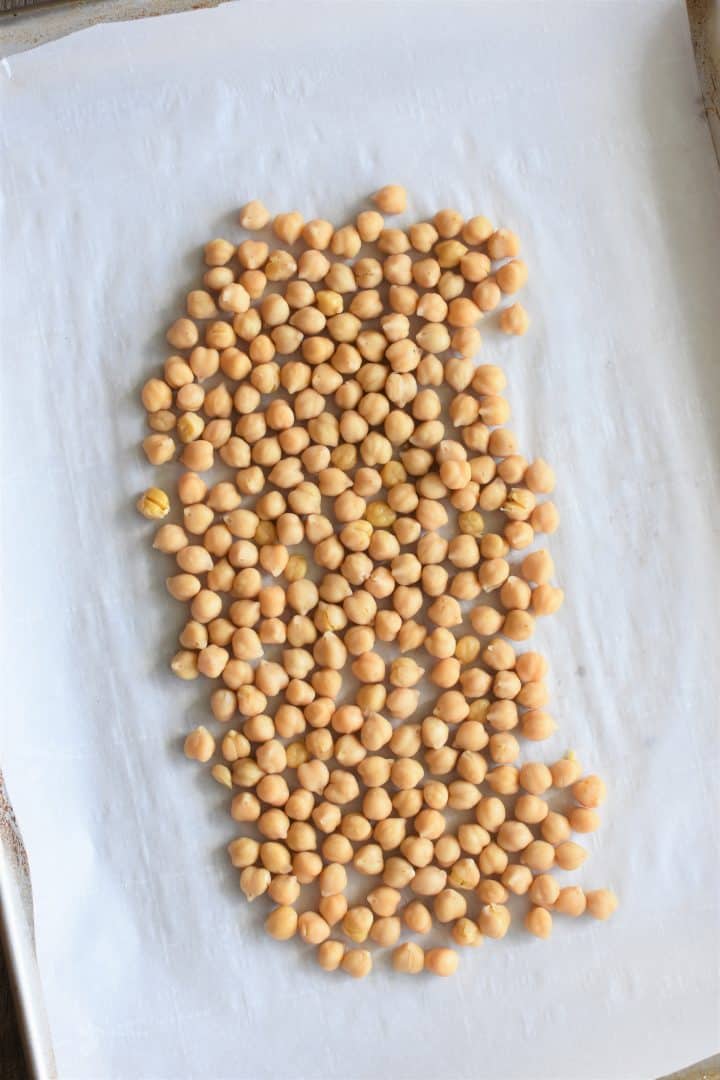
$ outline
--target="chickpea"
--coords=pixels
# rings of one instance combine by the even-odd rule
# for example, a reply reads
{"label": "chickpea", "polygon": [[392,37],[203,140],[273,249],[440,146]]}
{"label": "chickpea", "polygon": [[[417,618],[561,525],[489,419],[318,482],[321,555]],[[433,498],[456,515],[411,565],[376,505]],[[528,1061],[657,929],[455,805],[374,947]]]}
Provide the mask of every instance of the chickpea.
{"label": "chickpea", "polygon": [[555,848],[545,840],[535,840],[526,847],[521,854],[521,862],[535,872],[544,872],[550,869],[553,865],[555,861]]}
{"label": "chickpea", "polygon": [[597,920],[605,920],[609,918],[617,908],[618,904],[618,899],[613,891],[606,889],[598,889],[585,893],[586,905],[588,913]]}
{"label": "chickpea", "polygon": [[467,903],[465,897],[455,890],[446,888],[435,897],[433,904],[433,910],[436,918],[442,923],[452,922],[465,916],[467,909]]}
{"label": "chickpea", "polygon": [[363,906],[350,908],[342,921],[342,928],[344,933],[353,941],[357,943],[362,943],[366,941],[369,935],[374,919],[373,913],[371,909]]}
{"label": "chickpea", "polygon": [[568,915],[572,917],[577,917],[585,912],[587,905],[586,895],[579,886],[570,886],[559,889],[559,894],[554,904],[553,909],[556,913]]}
{"label": "chickpea", "polygon": [[534,905],[546,908],[552,908],[559,896],[560,889],[555,879],[550,874],[541,874],[534,878],[528,893],[529,898]]}
{"label": "chickpea", "polygon": [[317,955],[318,963],[323,970],[328,971],[336,971],[341,965],[345,951],[345,947],[341,942],[334,940],[326,940],[319,945]]}
{"label": "chickpea", "polygon": [[363,978],[372,970],[372,955],[368,950],[360,949],[350,949],[345,952],[342,958],[340,965],[341,969],[355,978]]}
{"label": "chickpea", "polygon": [[457,969],[459,961],[459,955],[452,949],[439,947],[428,950],[425,955],[424,961],[425,969],[435,975],[446,977],[454,974]]}
{"label": "chickpea", "polygon": [[478,927],[483,934],[494,939],[500,939],[505,936],[510,925],[511,919],[509,910],[501,904],[495,903],[489,903],[482,907],[478,917]]}
{"label": "chickpea", "polygon": [[533,907],[527,914],[524,921],[526,929],[535,936],[542,939],[546,939],[550,937],[552,928],[552,917],[549,911],[544,907]]}
{"label": "chickpea", "polygon": [[501,876],[501,883],[504,887],[515,895],[525,895],[528,891],[533,881],[532,871],[527,867],[516,864],[511,864],[506,869]]}
{"label": "chickpea", "polygon": [[528,794],[520,796],[516,801],[514,810],[517,820],[529,824],[538,824],[544,820],[549,812],[547,804],[537,796]]}
{"label": "chickpea", "polygon": [[500,317],[500,328],[504,333],[514,335],[525,335],[529,326],[529,317],[525,309],[521,304],[517,302],[502,310]]}
{"label": "chickpea", "polygon": [[288,940],[294,936],[298,928],[298,916],[296,911],[292,907],[286,906],[280,906],[273,910],[265,921],[265,928],[269,935],[278,940]]}
{"label": "chickpea", "polygon": [[410,882],[410,887],[412,891],[421,896],[435,896],[442,892],[445,887],[447,879],[447,875],[446,871],[438,867],[428,865],[417,870],[414,876]]}

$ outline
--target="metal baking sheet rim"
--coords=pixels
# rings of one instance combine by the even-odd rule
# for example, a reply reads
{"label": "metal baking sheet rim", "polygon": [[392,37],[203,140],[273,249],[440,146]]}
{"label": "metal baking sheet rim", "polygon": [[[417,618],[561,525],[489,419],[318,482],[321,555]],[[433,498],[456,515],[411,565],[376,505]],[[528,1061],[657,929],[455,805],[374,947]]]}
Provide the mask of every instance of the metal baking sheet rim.
{"label": "metal baking sheet rim", "polygon": [[33,906],[28,859],[2,777],[0,772],[0,944],[4,954],[29,1076],[34,1080],[55,1080],[57,1073],[48,1021],[45,1009],[40,976],[35,953]]}
{"label": "metal baking sheet rim", "polygon": [[[27,856],[2,776],[0,772],[0,945],[5,958],[29,1075],[34,1080],[54,1080],[58,1076],[35,951],[33,907],[30,874]],[[708,62],[720,73],[720,0],[712,0],[705,9],[695,44],[700,76],[704,86],[706,114],[719,162],[720,158],[720,102],[717,98],[718,89],[715,79],[708,79]],[[702,1076],[716,1076],[717,1059],[697,1064]],[[27,3],[15,10],[27,10],[31,5]],[[40,8],[49,6],[46,0],[41,0]]]}

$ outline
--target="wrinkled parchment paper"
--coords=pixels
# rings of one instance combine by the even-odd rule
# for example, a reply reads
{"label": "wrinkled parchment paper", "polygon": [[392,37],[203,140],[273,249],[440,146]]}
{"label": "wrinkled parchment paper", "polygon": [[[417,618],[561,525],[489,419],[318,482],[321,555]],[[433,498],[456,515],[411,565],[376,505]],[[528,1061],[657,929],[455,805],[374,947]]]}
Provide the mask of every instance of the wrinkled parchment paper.
{"label": "wrinkled parchment paper", "polygon": [[[720,309],[720,181],[700,101],[682,2],[645,3],[236,3],[216,10],[100,27],[14,58],[1,65],[0,513],[2,702],[0,755],[30,857],[36,901],[39,959],[61,1076],[82,1078],[458,1078],[557,1080],[653,1077],[717,1050],[717,876],[718,320]],[[503,363],[522,447],[555,463],[563,525],[551,544],[568,603],[535,640],[551,657],[553,708],[561,728],[545,750],[548,760],[571,748],[610,784],[603,830],[588,840],[592,856],[572,881],[616,888],[623,905],[610,925],[558,919],[550,944],[519,931],[465,955],[455,980],[401,979],[382,967],[364,984],[323,975],[299,943],[282,947],[262,937],[260,904],[245,905],[222,848],[233,833],[224,793],[178,753],[183,733],[206,716],[206,692],[174,680],[166,667],[183,614],[163,590],[168,564],[149,548],[152,528],[133,511],[134,497],[153,477],[138,448],[144,429],[137,391],[166,355],[163,333],[200,271],[199,245],[213,235],[234,235],[235,208],[258,194],[272,207],[346,221],[367,193],[390,179],[408,184],[414,220],[446,204],[488,215],[518,230],[532,274],[525,300],[534,320],[526,340],[500,340],[488,322],[483,359]]]}

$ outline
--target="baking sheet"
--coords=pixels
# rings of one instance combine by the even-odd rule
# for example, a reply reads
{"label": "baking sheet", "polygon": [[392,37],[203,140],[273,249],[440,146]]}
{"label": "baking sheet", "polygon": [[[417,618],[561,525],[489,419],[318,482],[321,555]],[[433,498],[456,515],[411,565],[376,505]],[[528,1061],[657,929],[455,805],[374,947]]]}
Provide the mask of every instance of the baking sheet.
{"label": "baking sheet", "polygon": [[[717,1050],[716,722],[718,637],[717,314],[720,307],[720,182],[702,110],[682,3],[229,4],[216,10],[96,28],[0,65],[2,245],[0,404],[0,652],[3,674],[0,756],[30,856],[35,892],[39,959],[60,1074],[65,1077],[363,1078],[372,1076],[544,1080],[651,1077]],[[526,300],[534,325],[524,341],[501,341],[488,327],[483,357],[506,365],[515,426],[524,448],[555,463],[563,527],[551,545],[569,601],[535,640],[551,657],[553,704],[561,729],[547,747],[548,760],[570,747],[610,782],[606,821],[577,880],[589,887],[612,884],[623,903],[611,925],[563,921],[548,945],[519,932],[466,955],[455,980],[402,980],[383,968],[364,984],[322,975],[299,943],[281,947],[260,935],[262,908],[242,901],[222,848],[234,832],[222,809],[227,797],[178,754],[183,733],[207,715],[202,687],[176,683],[166,668],[182,615],[164,591],[165,566],[131,504],[152,475],[137,448],[143,433],[138,388],[166,354],[162,335],[199,271],[198,247],[211,235],[234,235],[234,210],[249,197],[261,195],[271,207],[347,220],[365,194],[390,179],[407,183],[413,220],[445,204],[487,214],[519,231],[532,274]]]}

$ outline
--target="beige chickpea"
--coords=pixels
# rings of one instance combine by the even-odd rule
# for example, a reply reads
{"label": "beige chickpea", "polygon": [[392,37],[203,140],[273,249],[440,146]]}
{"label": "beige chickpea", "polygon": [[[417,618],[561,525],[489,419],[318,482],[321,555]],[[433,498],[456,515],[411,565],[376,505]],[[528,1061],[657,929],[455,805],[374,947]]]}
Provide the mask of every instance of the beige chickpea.
{"label": "beige chickpea", "polygon": [[372,955],[368,950],[362,949],[349,949],[344,954],[341,961],[340,966],[343,971],[355,978],[363,978],[372,970]]}
{"label": "beige chickpea", "polygon": [[523,335],[527,332],[529,325],[529,317],[527,312],[523,306],[517,302],[502,310],[500,314],[500,328],[504,333],[512,335]]}
{"label": "beige chickpea", "polygon": [[552,929],[552,917],[549,911],[544,907],[532,907],[525,916],[524,924],[526,929],[535,936],[543,940],[550,937]]}
{"label": "beige chickpea", "polygon": [[539,709],[532,709],[525,712],[521,719],[520,725],[523,736],[527,739],[534,741],[542,741],[548,738],[553,734],[557,727],[552,717],[546,711]]}
{"label": "beige chickpea", "polygon": [[271,878],[270,874],[265,868],[247,867],[241,871],[240,880],[240,886],[246,898],[250,902],[267,892]]}
{"label": "beige chickpea", "polygon": [[432,927],[432,917],[427,907],[420,900],[415,900],[408,903],[402,910],[401,914],[402,920],[405,924],[413,933],[424,934],[428,933]]}
{"label": "beige chickpea", "polygon": [[432,974],[443,977],[448,977],[452,975],[456,972],[459,961],[459,956],[453,949],[440,947],[430,949],[425,953],[424,962],[424,968]]}
{"label": "beige chickpea", "polygon": [[241,837],[230,842],[227,849],[233,866],[239,869],[243,869],[254,864],[258,856],[260,845],[253,839],[246,837]]}
{"label": "beige chickpea", "polygon": [[[528,548],[534,539],[534,528],[527,522],[508,522],[503,531],[503,535],[510,546],[516,551],[520,551],[525,548]],[[535,510],[529,517],[534,518]]]}
{"label": "beige chickpea", "polygon": [[528,891],[533,881],[532,871],[527,867],[516,864],[510,864],[506,869],[501,876],[501,885],[515,895],[525,895]]}
{"label": "beige chickpea", "polygon": [[464,823],[458,827],[458,840],[461,846],[461,850],[466,852],[470,855],[479,855],[482,850],[490,843],[490,836],[487,830],[480,825],[469,823]]}
{"label": "beige chickpea", "polygon": [[452,928],[451,932],[453,939],[458,945],[465,946],[480,946],[483,942],[483,937],[476,923],[469,918],[463,917],[455,922]]}
{"label": "beige chickpea", "polygon": [[547,803],[536,795],[526,794],[518,797],[515,804],[514,811],[517,820],[528,824],[538,824],[546,818],[549,812]]}
{"label": "beige chickpea", "polygon": [[290,824],[289,820],[286,814],[278,808],[273,808],[262,813],[257,822],[257,827],[260,832],[266,839],[276,841],[286,839]]}
{"label": "beige chickpea", "polygon": [[617,908],[619,902],[615,893],[608,889],[597,889],[585,893],[586,907],[588,913],[594,918],[600,920],[605,920],[609,918]]}
{"label": "beige chickpea", "polygon": [[481,797],[479,792],[475,783],[464,780],[454,780],[448,785],[449,797],[449,805],[451,809],[464,810],[470,809],[476,806]]}
{"label": "beige chickpea", "polygon": [[[449,871],[448,880],[449,884],[457,889],[470,890],[475,889],[479,883],[480,873],[479,869],[474,859],[467,857],[458,857],[452,866]],[[466,827],[478,829],[480,827],[474,826],[468,826]],[[463,850],[465,850],[458,842],[458,846]],[[468,842],[468,837],[466,836],[464,841]]]}
{"label": "beige chickpea", "polygon": [[256,821],[260,816],[260,803],[256,796],[249,792],[243,792],[234,796],[231,807],[231,815],[234,820],[241,821]]}
{"label": "beige chickpea", "polygon": [[320,945],[328,939],[331,931],[330,927],[323,917],[317,913],[312,911],[308,911],[301,914],[298,919],[298,929],[300,937],[309,944]]}
{"label": "beige chickpea", "polygon": [[[541,873],[547,871],[554,865],[555,859],[555,848],[545,840],[533,840],[522,852],[520,858],[522,863],[530,868],[532,871]],[[547,823],[547,817],[543,825],[543,831]]]}
{"label": "beige chickpea", "polygon": [[575,832],[584,834],[596,831],[600,824],[600,819],[598,814],[592,809],[581,806],[570,809],[567,814],[571,829]]}
{"label": "beige chickpea", "polygon": [[362,943],[366,941],[369,935],[374,919],[373,912],[369,907],[361,906],[357,906],[349,909],[342,921],[342,929],[346,936],[356,943]]}
{"label": "beige chickpea", "polygon": [[572,841],[566,840],[556,846],[555,851],[555,862],[562,870],[574,870],[579,868],[583,864],[587,857],[587,851],[579,845]]}
{"label": "beige chickpea", "polygon": [[438,292],[448,303],[462,294],[465,287],[465,280],[459,273],[455,273],[448,269],[444,269],[437,287]]}
{"label": "beige chickpea", "polygon": [[428,771],[431,775],[440,776],[445,776],[452,772],[455,766],[458,755],[458,751],[448,746],[437,749],[428,749],[425,754],[425,759]]}
{"label": "beige chickpea", "polygon": [[523,260],[519,259],[512,259],[496,270],[495,278],[499,286],[503,293],[514,293],[518,291],[523,287],[527,280],[528,272],[527,266]]}
{"label": "beige chickpea", "polygon": [[587,901],[586,896],[582,889],[578,886],[569,886],[560,889],[558,896],[553,906],[553,912],[568,915],[572,917],[577,917],[583,914],[587,907]]}
{"label": "beige chickpea", "polygon": [[481,908],[477,921],[480,931],[488,937],[499,940],[505,936],[510,925],[511,919],[509,909],[500,903],[489,903]]}
{"label": "beige chickpea", "polygon": [[410,882],[410,887],[413,892],[421,896],[435,896],[442,892],[446,885],[447,879],[447,875],[446,871],[439,867],[428,865],[417,870],[414,876]]}
{"label": "beige chickpea", "polygon": [[276,903],[283,906],[291,906],[298,898],[300,894],[300,887],[296,878],[291,875],[278,875],[273,877],[268,888],[268,893],[272,900]]}
{"label": "beige chickpea", "polygon": [[294,874],[301,884],[309,884],[316,880],[322,869],[323,861],[318,853],[310,851],[295,852],[292,862],[292,869]]}
{"label": "beige chickpea", "polygon": [[543,820],[540,830],[544,840],[554,845],[559,844],[569,838],[571,830],[568,818],[564,815],[550,810]]}
{"label": "beige chickpea", "polygon": [[184,752],[187,757],[204,763],[208,761],[213,755],[215,751],[215,740],[208,730],[204,726],[199,726],[186,737],[184,744]]}
{"label": "beige chickpea", "polygon": [[533,881],[528,893],[529,898],[534,905],[546,908],[552,908],[559,896],[560,889],[555,879],[550,874],[539,874]]}
{"label": "beige chickpea", "polygon": [[380,845],[384,852],[388,852],[396,850],[406,835],[406,821],[399,817],[390,817],[377,822],[373,830],[373,840]]}
{"label": "beige chickpea", "polygon": [[392,956],[392,964],[395,971],[407,974],[418,974],[423,971],[425,964],[425,955],[424,951],[420,946],[413,942],[406,942],[394,949]]}
{"label": "beige chickpea", "polygon": [[470,718],[461,723],[456,729],[453,744],[457,749],[475,752],[483,749],[488,744],[488,736],[483,725],[482,719],[472,718],[478,704],[484,706],[487,702],[473,702],[469,716]]}
{"label": "beige chickpea", "polygon": [[407,200],[407,194],[405,188],[400,185],[394,184],[389,184],[381,188],[372,196],[372,200],[380,212],[384,214],[395,215],[403,213],[406,208]]}
{"label": "beige chickpea", "polygon": [[461,893],[451,888],[446,888],[436,895],[432,905],[435,916],[439,922],[444,923],[452,922],[465,916],[467,909],[467,901]]}
{"label": "beige chickpea", "polygon": [[208,632],[207,627],[196,621],[190,621],[185,626],[179,636],[179,642],[184,649],[193,650],[198,650],[204,648],[208,643]]}
{"label": "beige chickpea", "polygon": [[337,925],[344,917],[348,909],[348,902],[346,897],[342,893],[320,898],[318,905],[319,913],[331,927]]}
{"label": "beige chickpea", "polygon": [[604,802],[606,795],[606,789],[604,783],[599,776],[589,775],[573,783],[571,790],[573,798],[583,807],[594,809],[600,806]]}
{"label": "beige chickpea", "polygon": [[317,953],[317,958],[319,966],[326,971],[335,971],[340,967],[345,951],[345,947],[341,942],[334,940],[326,940],[319,945]]}
{"label": "beige chickpea", "polygon": [[434,850],[432,841],[428,838],[413,836],[408,836],[401,842],[400,849],[402,854],[415,868],[421,868],[429,865],[433,861]]}
{"label": "beige chickpea", "polygon": [[383,883],[394,888],[401,889],[407,885],[414,879],[416,872],[414,867],[404,858],[397,856],[390,856],[385,862],[382,877]]}
{"label": "beige chickpea", "polygon": [[298,928],[298,916],[296,911],[292,907],[286,906],[281,906],[274,909],[267,918],[265,924],[265,928],[268,934],[277,940],[288,940],[294,936]]}

